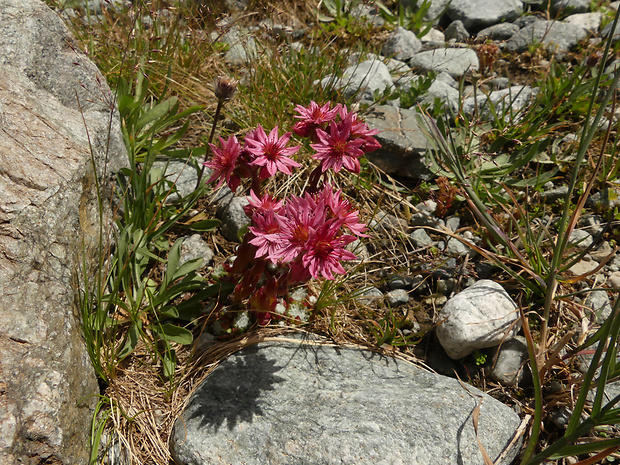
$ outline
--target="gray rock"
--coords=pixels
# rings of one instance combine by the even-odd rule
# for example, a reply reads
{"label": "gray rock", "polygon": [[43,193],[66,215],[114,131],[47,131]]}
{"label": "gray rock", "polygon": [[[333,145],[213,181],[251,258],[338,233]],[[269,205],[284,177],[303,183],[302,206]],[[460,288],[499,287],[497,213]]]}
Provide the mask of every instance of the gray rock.
{"label": "gray rock", "polygon": [[[159,179],[164,178],[173,185],[172,192],[166,198],[165,203],[170,204],[176,202],[182,197],[186,197],[195,190],[198,177],[198,173],[196,169],[193,165],[182,160],[174,160],[164,161],[159,160],[154,162],[151,169],[154,178]],[[209,179],[205,174],[204,179]]]}
{"label": "gray rock", "polygon": [[391,57],[397,60],[406,61],[410,59],[422,48],[422,44],[413,31],[398,27],[392,32],[382,49],[382,54],[387,57]]}
{"label": "gray rock", "polygon": [[420,41],[425,45],[432,48],[443,47],[445,42],[445,35],[439,30],[435,28],[431,28],[425,35],[420,37]]}
{"label": "gray rock", "polygon": [[588,247],[592,244],[593,240],[592,236],[588,232],[584,230],[577,229],[572,231],[569,237],[569,245],[570,245],[580,250],[586,249]]}
{"label": "gray rock", "polygon": [[589,196],[588,200],[586,202],[586,206],[598,210],[606,211],[613,208],[620,207],[620,197],[618,194],[618,189],[611,189],[605,186],[603,189]]}
{"label": "gray rock", "polygon": [[410,290],[412,286],[413,282],[413,278],[409,276],[392,276],[388,281],[388,285],[392,290],[399,289]]}
{"label": "gray rock", "polygon": [[[258,56],[260,50],[257,42],[252,34],[249,30],[239,28],[238,26],[233,25],[219,38],[221,42],[228,45],[229,47],[224,56],[224,60],[231,65],[242,65],[250,62]],[[213,34],[216,38],[220,35],[214,32]]]}
{"label": "gray rock", "polygon": [[493,380],[505,386],[517,386],[524,380],[529,368],[524,364],[529,358],[526,339],[522,336],[516,336],[515,338],[503,343],[497,350],[495,362],[490,371],[490,375]]}
{"label": "gray rock", "polygon": [[604,226],[603,222],[603,218],[599,215],[593,214],[583,214],[578,221],[578,225],[585,230],[591,234],[596,235],[602,232]]}
{"label": "gray rock", "polygon": [[611,22],[602,28],[601,32],[601,36],[605,38],[609,37],[609,35],[612,35],[612,42],[615,43],[620,39],[620,21],[616,26],[616,27],[612,32],[613,22]]}
{"label": "gray rock", "polygon": [[[385,63],[390,73],[399,74],[403,74],[410,73],[411,69],[405,62],[390,58],[388,59],[384,59],[384,63]],[[394,82],[392,83],[396,85],[398,83]]]}
{"label": "gray rock", "polygon": [[420,52],[413,56],[409,63],[412,68],[419,68],[423,71],[446,72],[454,77],[462,76],[468,72],[474,72],[479,70],[479,62],[477,54],[474,50],[467,48],[445,48],[425,51]]}
{"label": "gray rock", "polygon": [[346,250],[348,250],[356,255],[357,259],[350,262],[353,264],[357,264],[369,261],[371,259],[371,255],[368,249],[364,243],[361,240],[357,239],[346,246]]}
{"label": "gray rock", "polygon": [[587,37],[587,31],[581,27],[568,23],[557,21],[536,21],[525,27],[511,37],[505,44],[505,49],[510,52],[522,52],[527,50],[531,45],[540,43],[551,53],[557,53],[561,54],[569,51],[581,41]]}
{"label": "gray rock", "polygon": [[[432,23],[437,24],[442,17],[446,10],[451,0],[427,0],[430,2],[430,6],[426,13],[424,17],[424,21]],[[422,3],[418,0],[402,0],[398,3],[401,3],[404,7],[413,8],[415,12]]]}
{"label": "gray rock", "polygon": [[552,203],[565,198],[568,192],[568,186],[562,186],[557,188],[553,188],[545,191],[540,194],[541,199],[543,202]]}
{"label": "gray rock", "polygon": [[495,40],[505,40],[509,39],[516,33],[520,30],[520,27],[513,23],[500,23],[483,29],[477,33],[476,38],[478,40],[484,40],[488,39]]}
{"label": "gray rock", "polygon": [[181,247],[181,252],[179,264],[181,265],[191,260],[200,258],[202,261],[202,266],[206,266],[211,263],[214,257],[214,252],[202,238],[201,234],[192,234],[194,235],[184,237]]}
{"label": "gray rock", "polygon": [[222,233],[227,240],[234,242],[239,242],[242,240],[239,236],[241,229],[250,223],[250,217],[249,219],[242,208],[250,203],[246,197],[233,197],[229,202],[220,204],[216,214],[221,221],[221,225],[220,225]]}
{"label": "gray rock", "polygon": [[433,215],[437,207],[437,203],[430,199],[418,204],[415,208],[416,212],[411,215],[410,223],[414,226],[428,226],[437,227],[439,220]]}
{"label": "gray rock", "polygon": [[395,307],[409,303],[409,296],[408,292],[404,289],[395,289],[386,293],[386,297],[387,301],[391,307]]}
{"label": "gray rock", "polygon": [[430,105],[434,104],[435,100],[438,99],[449,110],[453,112],[457,112],[460,105],[460,94],[459,90],[442,80],[436,79],[422,96],[419,100],[419,103]]}
{"label": "gray rock", "polygon": [[331,87],[342,90],[346,99],[355,98],[359,100],[365,99],[372,100],[375,93],[383,94],[382,93],[393,88],[392,78],[389,70],[383,62],[377,59],[371,59],[349,67],[344,72],[342,78],[336,78],[332,75],[325,78],[315,83],[320,83],[322,87]]}
{"label": "gray rock", "polygon": [[371,285],[370,287],[363,289],[359,293],[356,298],[360,304],[365,305],[371,305],[383,300],[384,296],[382,292],[377,288]]}
{"label": "gray rock", "polygon": [[566,429],[570,420],[572,414],[572,410],[565,406],[561,406],[552,410],[549,414],[549,419],[554,425],[560,429]]}
{"label": "gray rock", "polygon": [[605,290],[600,289],[598,290],[592,290],[587,296],[584,302],[585,307],[591,310],[596,315],[596,324],[602,325],[610,317],[612,310],[612,306],[608,294]]}
{"label": "gray rock", "polygon": [[97,255],[100,247],[107,247],[99,242],[99,212],[95,184],[99,184],[103,198],[104,236],[109,229],[112,177],[128,162],[113,97],[98,69],[82,52],[62,21],[44,3],[34,0],[2,0],[0,8],[0,172],[0,314],[0,464],[26,463],[83,464],[89,462],[91,421],[99,389],[78,318],[76,276],[93,282],[99,266]]}
{"label": "gray rock", "polygon": [[358,4],[351,10],[350,15],[352,17],[365,20],[367,22],[377,27],[381,27],[385,24],[385,20],[383,18],[380,14],[378,8],[373,7],[369,5],[362,4]]}
{"label": "gray rock", "polygon": [[380,209],[369,223],[370,228],[376,231],[402,231],[408,227],[408,222],[404,219],[388,213]]}
{"label": "gray rock", "polygon": [[580,27],[592,33],[595,33],[599,30],[602,18],[602,12],[594,12],[592,13],[587,13],[575,14],[565,18],[564,22]]}
{"label": "gray rock", "polygon": [[461,221],[459,217],[457,216],[453,216],[448,218],[447,218],[445,222],[446,227],[452,231],[452,232],[456,232],[459,229]]}
{"label": "gray rock", "polygon": [[448,301],[438,315],[438,325],[436,329],[438,340],[451,358],[456,359],[464,357],[475,350],[499,345],[502,340],[511,339],[515,337],[520,328],[520,318],[516,305],[500,284],[489,280],[480,280],[475,284],[457,294]]}
{"label": "gray rock", "polygon": [[579,276],[591,273],[599,266],[599,263],[586,256],[583,260],[580,261],[568,269],[570,272],[576,276]]}
{"label": "gray rock", "polygon": [[[401,360],[381,356],[368,351],[348,348],[272,342],[248,348],[230,357],[217,367],[193,394],[181,418],[176,422],[171,441],[173,456],[180,463],[195,465],[220,463],[271,464],[374,464],[401,463],[434,464],[460,463],[466,465],[483,463],[470,415],[482,399],[478,436],[493,461],[510,442],[520,422],[518,415],[508,407],[473,387],[464,388],[457,380],[428,372]],[[520,447],[518,442],[499,463],[506,465],[512,462]]]}
{"label": "gray rock", "polygon": [[492,91],[487,95],[481,93],[475,96],[466,98],[462,103],[462,108],[464,113],[470,116],[477,115],[478,118],[487,120],[497,117],[502,118],[506,122],[518,122],[522,114],[522,110],[530,106],[533,102],[539,90],[528,86],[512,86],[511,88]]}
{"label": "gray rock", "polygon": [[590,7],[590,0],[551,0],[551,9],[554,14],[558,14],[559,13],[564,14],[585,13],[589,11]]}
{"label": "gray rock", "polygon": [[453,40],[457,42],[466,42],[470,38],[470,34],[460,20],[455,20],[445,29],[444,34],[447,41]]}
{"label": "gray rock", "polygon": [[456,280],[453,278],[446,278],[444,279],[439,279],[437,282],[436,289],[436,293],[444,296],[449,296],[454,291],[456,284]]}
{"label": "gray rock", "polygon": [[416,229],[409,234],[409,239],[412,243],[415,248],[429,247],[432,246],[433,242],[432,238],[428,234],[424,229],[418,228],[420,229]]}
{"label": "gray rock", "polygon": [[478,30],[502,22],[511,22],[523,14],[523,3],[519,0],[495,0],[491,2],[484,0],[452,0],[448,8],[447,13],[448,17],[453,20],[461,20],[468,30]]}
{"label": "gray rock", "polygon": [[620,271],[615,271],[609,276],[608,281],[609,286],[614,287],[612,288],[620,289]]}
{"label": "gray rock", "polygon": [[473,255],[475,251],[469,247],[456,238],[454,237],[450,237],[446,245],[446,250],[445,248],[446,253],[450,255],[454,255],[463,256],[468,254]]}
{"label": "gray rock", "polygon": [[418,123],[417,111],[408,109],[399,109],[391,106],[384,105],[375,107],[364,119],[371,129],[377,129],[381,131],[375,138],[381,143],[381,148],[366,155],[369,160],[390,175],[406,176],[415,179],[429,179],[433,176],[429,169],[426,159],[427,140]]}

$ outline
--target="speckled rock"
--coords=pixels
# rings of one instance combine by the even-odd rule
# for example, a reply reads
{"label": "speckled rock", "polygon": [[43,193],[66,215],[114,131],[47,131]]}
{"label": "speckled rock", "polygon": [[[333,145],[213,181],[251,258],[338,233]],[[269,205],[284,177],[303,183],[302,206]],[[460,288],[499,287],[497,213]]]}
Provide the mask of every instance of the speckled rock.
{"label": "speckled rock", "polygon": [[[457,380],[425,371],[409,363],[363,350],[319,345],[270,342],[248,348],[228,358],[198,387],[175,426],[171,441],[173,456],[180,463],[191,465],[233,464],[259,465],[310,464],[333,465],[398,464],[481,464],[482,460],[471,418],[472,412],[482,400],[478,436],[493,461],[508,444],[520,422],[518,415],[508,407],[473,387],[464,388]],[[515,443],[500,464],[509,465],[521,446]]]}

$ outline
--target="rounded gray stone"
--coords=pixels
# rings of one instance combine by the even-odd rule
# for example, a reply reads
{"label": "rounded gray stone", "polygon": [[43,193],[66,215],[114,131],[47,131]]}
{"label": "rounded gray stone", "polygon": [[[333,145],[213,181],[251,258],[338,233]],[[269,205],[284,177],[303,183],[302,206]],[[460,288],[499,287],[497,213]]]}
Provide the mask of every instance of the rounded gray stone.
{"label": "rounded gray stone", "polygon": [[521,0],[452,0],[449,5],[447,12],[448,17],[453,20],[461,20],[467,29],[472,30],[481,29],[502,22],[511,22],[521,16],[523,9],[523,4]]}
{"label": "rounded gray stone", "polygon": [[409,239],[416,248],[426,247],[430,247],[433,243],[432,239],[424,229],[420,228],[416,229],[409,234]]}
{"label": "rounded gray stone", "polygon": [[585,307],[591,310],[596,316],[596,320],[597,324],[603,324],[608,319],[612,312],[612,306],[607,291],[600,289],[596,290],[591,290],[587,296],[584,303]]}
{"label": "rounded gray stone", "polygon": [[389,291],[386,295],[387,300],[391,307],[396,307],[405,304],[409,302],[409,296],[408,292],[404,289],[396,289]]}
{"label": "rounded gray stone", "polygon": [[[479,464],[483,461],[473,428],[472,413],[482,399],[478,435],[488,454],[494,460],[511,441],[521,419],[512,409],[471,386],[463,387],[457,380],[425,371],[409,363],[363,350],[329,346],[269,342],[248,348],[223,361],[196,390],[175,426],[171,439],[171,450],[176,461],[189,465],[232,464],[261,465],[306,464],[336,465],[347,464],[435,464],[460,463],[466,465]],[[501,464],[509,464],[518,452],[520,444],[515,444]]]}
{"label": "rounded gray stone", "polygon": [[425,71],[446,72],[453,76],[462,76],[468,72],[474,72],[479,70],[479,62],[477,54],[474,50],[467,48],[445,48],[425,51],[420,52],[413,56],[409,63],[412,68],[419,68]]}
{"label": "rounded gray stone", "polygon": [[417,37],[414,32],[398,26],[389,37],[382,49],[382,54],[387,57],[391,57],[397,60],[405,61],[411,59],[422,47],[422,43]]}
{"label": "rounded gray stone", "polygon": [[526,339],[522,336],[518,336],[513,339],[504,343],[499,347],[496,359],[490,374],[492,379],[505,386],[516,386],[524,379],[528,369],[524,364],[529,358]]}
{"label": "rounded gray stone", "polygon": [[217,212],[218,218],[222,221],[221,228],[222,233],[227,240],[235,242],[240,242],[239,234],[241,229],[242,228],[250,223],[250,220],[245,213],[243,209],[249,202],[247,197],[233,197],[229,202],[221,204]]}
{"label": "rounded gray stone", "polygon": [[587,36],[586,30],[581,27],[568,23],[556,21],[535,21],[514,34],[505,44],[506,50],[510,52],[522,52],[527,50],[529,46],[536,43],[540,43],[551,53],[562,53],[567,52],[571,49]]}
{"label": "rounded gray stone", "polygon": [[179,266],[191,260],[199,258],[202,259],[202,267],[207,265],[214,259],[214,252],[202,238],[201,234],[192,234],[194,235],[184,237],[181,247],[181,252]]}
{"label": "rounded gray stone", "polygon": [[520,320],[516,305],[500,284],[490,280],[480,280],[470,287],[457,294],[446,303],[438,315],[438,325],[436,331],[438,339],[448,355],[454,359],[462,358],[475,350],[499,345],[503,340],[514,338],[520,329]]}

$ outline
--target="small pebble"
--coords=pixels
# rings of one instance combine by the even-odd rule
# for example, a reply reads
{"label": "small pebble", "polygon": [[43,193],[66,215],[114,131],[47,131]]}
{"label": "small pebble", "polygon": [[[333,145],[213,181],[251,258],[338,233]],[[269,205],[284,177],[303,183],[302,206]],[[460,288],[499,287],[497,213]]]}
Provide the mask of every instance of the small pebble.
{"label": "small pebble", "polygon": [[403,289],[395,289],[390,291],[386,294],[387,300],[391,307],[394,307],[408,303],[409,299],[409,294]]}

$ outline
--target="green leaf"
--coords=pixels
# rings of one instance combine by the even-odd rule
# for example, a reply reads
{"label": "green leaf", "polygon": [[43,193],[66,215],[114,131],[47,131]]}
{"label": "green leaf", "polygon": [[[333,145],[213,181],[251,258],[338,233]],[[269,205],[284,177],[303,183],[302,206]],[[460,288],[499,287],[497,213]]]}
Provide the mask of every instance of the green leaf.
{"label": "green leaf", "polygon": [[168,341],[176,342],[182,345],[187,345],[191,344],[193,340],[193,336],[191,332],[185,328],[174,325],[170,323],[167,323],[153,329],[161,336]]}
{"label": "green leaf", "polygon": [[166,351],[163,355],[162,362],[163,372],[164,376],[168,379],[173,379],[177,361],[175,350],[171,349]]}
{"label": "green leaf", "polygon": [[220,220],[214,219],[207,219],[184,225],[187,228],[194,231],[204,232],[213,230],[220,224]]}
{"label": "green leaf", "polygon": [[166,306],[161,309],[159,313],[161,317],[175,319],[179,317],[179,313],[176,306]]}
{"label": "green leaf", "polygon": [[164,288],[170,283],[174,281],[176,272],[178,268],[180,260],[180,254],[183,238],[176,240],[168,254],[168,258],[166,271],[165,280],[162,284],[162,288]]}
{"label": "green leaf", "polygon": [[132,323],[127,333],[125,342],[122,347],[118,354],[118,358],[121,360],[131,354],[136,347],[140,339],[140,332],[139,323]]}
{"label": "green leaf", "polygon": [[157,104],[143,115],[136,123],[136,127],[140,130],[144,128],[149,124],[161,118],[166,115],[177,102],[177,97],[172,97],[162,102]]}

